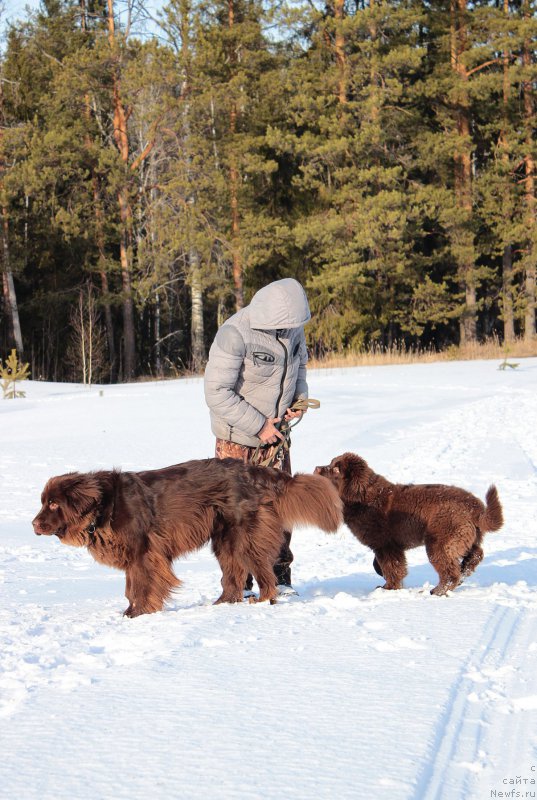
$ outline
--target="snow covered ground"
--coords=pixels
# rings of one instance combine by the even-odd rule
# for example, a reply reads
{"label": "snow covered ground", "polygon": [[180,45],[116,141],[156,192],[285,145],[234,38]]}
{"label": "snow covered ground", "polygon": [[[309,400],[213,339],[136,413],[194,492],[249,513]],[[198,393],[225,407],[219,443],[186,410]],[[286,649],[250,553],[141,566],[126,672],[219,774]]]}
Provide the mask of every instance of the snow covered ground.
{"label": "snow covered ground", "polygon": [[294,435],[293,469],[307,472],[347,449],[363,455],[375,470],[398,482],[442,482],[460,485],[483,497],[490,482],[497,484],[506,520],[503,530],[485,537],[486,557],[475,574],[449,597],[429,596],[436,577],[421,548],[412,552],[404,591],[382,592],[370,555],[345,528],[332,537],[306,529],[294,534],[294,583],[301,596],[274,605],[212,606],[219,593],[219,568],[208,548],[175,564],[184,585],[164,612],[131,620],[120,614],[126,606],[123,575],[93,562],[88,553],[33,534],[31,525],[46,478],[68,471],[101,468],[145,469],[212,455],[213,447],[200,379],[95,388],[28,382],[26,399],[0,402],[0,797],[12,800],[108,799],[311,800],[315,798],[408,800],[457,799],[537,795],[537,359],[523,359],[516,370],[500,371],[495,361],[366,368],[310,372],[310,393],[323,403],[319,411],[310,411]]}

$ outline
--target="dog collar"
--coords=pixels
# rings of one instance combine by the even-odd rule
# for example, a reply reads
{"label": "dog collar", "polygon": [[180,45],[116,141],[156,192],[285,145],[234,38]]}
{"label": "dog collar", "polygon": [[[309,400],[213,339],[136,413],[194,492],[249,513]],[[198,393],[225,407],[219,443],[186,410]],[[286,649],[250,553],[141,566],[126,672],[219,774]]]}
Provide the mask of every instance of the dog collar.
{"label": "dog collar", "polygon": [[89,538],[90,546],[95,545],[96,541],[95,535],[97,528],[96,522],[95,521],[90,523],[90,524],[86,529],[86,533],[88,534]]}

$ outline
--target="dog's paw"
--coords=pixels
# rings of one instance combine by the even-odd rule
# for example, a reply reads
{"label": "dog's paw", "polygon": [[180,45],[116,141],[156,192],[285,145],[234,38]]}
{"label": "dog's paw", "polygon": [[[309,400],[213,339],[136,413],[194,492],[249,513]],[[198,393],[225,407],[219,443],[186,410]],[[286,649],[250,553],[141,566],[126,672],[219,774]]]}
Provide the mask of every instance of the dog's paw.
{"label": "dog's paw", "polygon": [[449,591],[446,587],[438,585],[439,586],[437,586],[430,590],[430,594],[434,596],[447,596]]}
{"label": "dog's paw", "polygon": [[242,602],[242,596],[236,595],[226,595],[222,594],[217,600],[213,602],[213,605],[217,605],[225,603],[238,603]]}

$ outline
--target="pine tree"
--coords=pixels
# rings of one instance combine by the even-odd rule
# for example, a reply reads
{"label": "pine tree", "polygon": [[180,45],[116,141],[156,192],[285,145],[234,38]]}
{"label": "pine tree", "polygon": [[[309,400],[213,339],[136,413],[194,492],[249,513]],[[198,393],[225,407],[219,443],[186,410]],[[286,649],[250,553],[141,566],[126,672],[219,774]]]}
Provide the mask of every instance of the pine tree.
{"label": "pine tree", "polygon": [[367,340],[378,340],[387,345],[412,324],[403,297],[409,298],[416,275],[411,243],[419,216],[419,201],[410,177],[414,161],[412,138],[418,122],[411,105],[410,88],[419,71],[423,53],[415,37],[421,10],[413,3],[372,2],[362,8],[348,11],[337,3],[312,19],[312,45],[292,66],[288,100],[294,124],[289,132],[282,132],[281,147],[292,145],[300,174],[295,178],[303,197],[301,218],[294,227],[296,247],[304,253],[307,266],[317,275],[310,281],[315,318],[309,330],[321,349],[356,346]]}
{"label": "pine tree", "polygon": [[3,366],[0,358],[0,385],[2,388],[4,399],[13,399],[25,397],[25,392],[16,388],[17,383],[26,380],[29,376],[29,364],[20,362],[17,357],[16,350],[12,349],[11,353],[7,358]]}
{"label": "pine tree", "polygon": [[536,117],[535,81],[537,77],[537,68],[535,54],[535,48],[537,36],[537,21],[535,17],[536,5],[532,0],[523,0],[521,10],[522,17],[521,24],[522,35],[521,62],[521,83],[523,107],[524,179],[525,218],[527,229],[524,242],[525,250],[524,264],[525,280],[525,296],[524,339],[531,341],[536,337],[536,266],[535,261],[537,254],[537,210],[535,190],[536,186],[536,150],[535,139]]}
{"label": "pine tree", "polygon": [[491,144],[486,137],[486,125],[490,123],[489,112],[497,101],[505,55],[502,49],[506,42],[501,34],[504,23],[499,24],[503,13],[486,2],[468,5],[467,0],[451,0],[448,10],[443,3],[431,5],[427,20],[428,28],[428,51],[427,68],[423,82],[423,108],[428,110],[429,130],[421,140],[421,169],[428,180],[429,190],[437,208],[436,214],[445,248],[444,266],[442,279],[448,287],[454,311],[459,320],[460,342],[474,342],[478,335],[479,313],[485,313],[491,288],[496,285],[496,262],[481,257],[489,247],[481,237],[480,223],[479,194],[487,184],[480,179],[489,161]]}

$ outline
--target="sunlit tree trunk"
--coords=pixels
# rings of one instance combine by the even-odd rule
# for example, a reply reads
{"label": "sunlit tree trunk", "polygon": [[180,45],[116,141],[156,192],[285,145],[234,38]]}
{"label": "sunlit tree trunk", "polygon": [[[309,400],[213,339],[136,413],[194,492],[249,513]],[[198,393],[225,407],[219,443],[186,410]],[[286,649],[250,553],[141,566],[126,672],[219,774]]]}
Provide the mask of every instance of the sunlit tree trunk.
{"label": "sunlit tree trunk", "polygon": [[348,103],[347,88],[348,79],[347,74],[347,60],[345,50],[345,38],[343,30],[344,10],[344,0],[334,0],[335,34],[335,48],[336,62],[338,73],[338,100],[340,105],[344,106]]}
{"label": "sunlit tree trunk", "polygon": [[129,114],[123,105],[121,94],[120,60],[117,51],[115,29],[113,0],[107,0],[108,26],[108,38],[113,60],[113,85],[112,90],[113,112],[113,137],[125,170],[125,179],[118,193],[118,200],[120,220],[120,257],[123,297],[123,345],[124,349],[123,370],[123,378],[129,380],[134,377],[136,366],[136,353],[133,294],[132,287],[132,235],[133,221],[132,210],[129,198],[128,179],[129,144],[127,126]]}
{"label": "sunlit tree trunk", "polygon": [[[110,381],[115,382],[117,375],[117,369],[114,334],[111,309],[109,298],[109,286],[106,268],[106,260],[104,226],[104,217],[98,175],[92,162],[91,171],[91,177],[93,197],[93,207],[95,230],[95,240],[97,245],[99,274],[101,285],[107,341],[110,365]],[[86,148],[91,152],[93,143],[90,135],[91,111],[91,102],[89,94],[86,94],[84,100],[86,117],[88,125],[85,137]],[[81,16],[81,26],[83,31],[87,32],[87,10],[85,0],[79,0],[79,4]]]}
{"label": "sunlit tree trunk", "polygon": [[205,366],[206,356],[204,337],[204,305],[202,272],[200,255],[195,243],[197,196],[195,186],[195,176],[192,165],[192,141],[190,121],[190,104],[188,99],[190,94],[192,81],[191,66],[191,44],[190,40],[191,18],[191,5],[189,0],[181,0],[181,25],[182,61],[184,76],[181,97],[184,101],[184,135],[183,144],[188,177],[188,195],[186,203],[188,218],[188,279],[191,302],[191,366],[193,371],[197,373],[201,372]]}
{"label": "sunlit tree trunk", "polygon": [[13,276],[10,264],[9,237],[9,226],[8,221],[7,210],[4,206],[2,209],[2,244],[3,266],[2,275],[4,304],[9,325],[9,332],[11,341],[17,351],[19,358],[23,358],[24,351],[16,293]]}
{"label": "sunlit tree trunk", "polygon": [[[9,223],[8,208],[2,204],[1,213],[2,259],[2,282],[3,300],[9,327],[9,334],[12,344],[17,351],[19,358],[24,358],[24,349],[16,294],[11,263],[9,236]],[[3,82],[0,74],[0,120],[3,120],[3,106],[4,102],[3,91]],[[0,193],[3,193],[3,179],[4,165],[3,158],[0,154]],[[2,129],[0,125],[0,146],[2,143]]]}
{"label": "sunlit tree trunk", "polygon": [[[214,99],[211,92],[210,105],[211,133],[213,157],[215,170],[218,175],[221,169],[216,130]],[[220,292],[218,296],[217,307],[217,326],[219,329],[226,319],[226,314],[225,293]],[[227,277],[228,267],[227,260],[218,256],[217,263],[218,272],[223,276],[223,284],[227,285]]]}
{"label": "sunlit tree trunk", "polygon": [[[526,304],[524,320],[524,339],[530,341],[536,337],[536,266],[535,262],[536,254],[536,208],[535,185],[535,160],[533,156],[535,149],[534,131],[535,127],[535,107],[532,81],[526,77],[522,85],[523,101],[526,135],[526,153],[524,159],[524,192],[528,238],[525,259],[525,296]],[[525,40],[523,45],[522,62],[525,71],[530,71],[533,61],[533,50],[530,40]],[[529,0],[524,1],[524,17],[528,22],[532,14]]]}
{"label": "sunlit tree trunk", "polygon": [[199,255],[193,247],[190,252],[190,282],[191,304],[191,333],[192,367],[194,372],[198,373],[202,371],[204,367],[206,359],[204,336],[203,303],[203,290],[200,272]]}
{"label": "sunlit tree trunk", "polygon": [[460,284],[465,296],[465,306],[460,323],[460,338],[462,344],[477,341],[477,315],[474,242],[471,228],[472,218],[472,151],[470,114],[468,90],[466,86],[469,76],[461,57],[467,48],[467,32],[466,28],[467,0],[451,0],[450,8],[451,16],[451,66],[458,79],[458,100],[455,112],[457,133],[459,141],[454,156],[454,184],[456,205],[462,211],[460,223],[456,224],[453,233],[453,250],[457,263]]}
{"label": "sunlit tree trunk", "polygon": [[[230,103],[229,120],[230,148],[229,167],[231,218],[232,271],[236,309],[242,308],[244,304],[243,275],[243,269],[240,242],[240,221],[238,196],[239,192],[239,172],[237,164],[236,145],[237,117],[238,113],[236,100],[233,96]],[[230,31],[234,28],[235,20],[234,0],[228,0],[228,24]],[[237,60],[235,49],[232,47],[230,55],[231,65],[235,64]]]}
{"label": "sunlit tree trunk", "polygon": [[[513,249],[511,243],[505,243],[502,258],[502,311],[504,338],[505,343],[512,343],[515,339],[513,296]],[[510,84],[509,77],[510,54],[506,49],[503,54],[503,83],[502,92],[503,114],[503,124],[500,136],[500,146],[502,150],[502,160],[505,166],[505,175],[508,175],[510,158],[508,149],[509,145],[507,135],[509,115]],[[509,0],[503,0],[504,17],[509,18]],[[504,190],[505,206],[508,207],[509,197],[508,199],[509,188],[507,184]]]}

